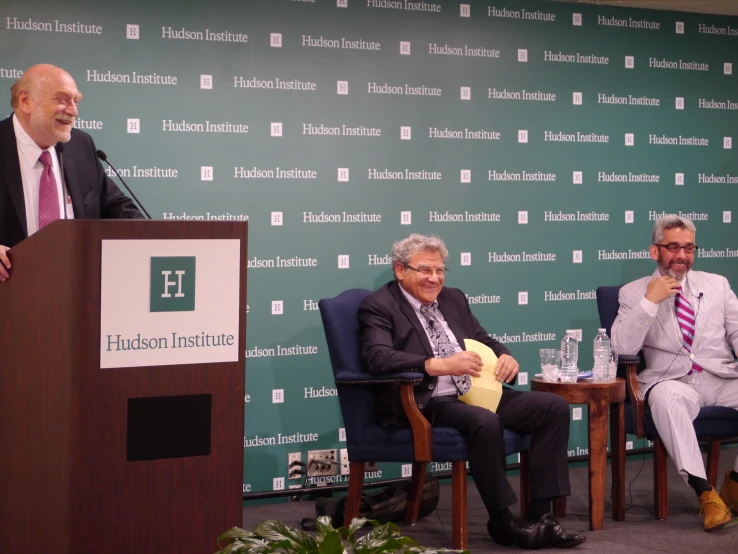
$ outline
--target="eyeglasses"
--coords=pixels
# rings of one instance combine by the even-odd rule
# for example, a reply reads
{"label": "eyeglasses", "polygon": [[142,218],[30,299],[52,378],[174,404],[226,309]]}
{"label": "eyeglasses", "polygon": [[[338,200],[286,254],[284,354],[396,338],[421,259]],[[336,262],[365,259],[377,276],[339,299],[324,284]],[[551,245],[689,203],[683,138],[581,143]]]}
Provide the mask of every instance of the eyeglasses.
{"label": "eyeglasses", "polygon": [[413,267],[406,263],[406,267],[411,270],[416,271],[425,277],[430,277],[436,275],[439,277],[445,276],[449,270],[449,268],[445,267],[432,268],[427,266],[421,266],[417,268]]}
{"label": "eyeglasses", "polygon": [[693,254],[699,247],[694,244],[687,244],[682,246],[675,242],[673,242],[666,244],[654,244],[655,246],[664,247],[670,252],[675,254],[680,252],[681,249],[684,249],[685,254]]}

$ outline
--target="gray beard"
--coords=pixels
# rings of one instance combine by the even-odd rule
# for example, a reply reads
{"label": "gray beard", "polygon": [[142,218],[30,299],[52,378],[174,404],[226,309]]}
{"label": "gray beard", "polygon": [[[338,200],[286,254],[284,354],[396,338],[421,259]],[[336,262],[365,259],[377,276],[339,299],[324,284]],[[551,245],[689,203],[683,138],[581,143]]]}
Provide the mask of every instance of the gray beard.
{"label": "gray beard", "polygon": [[682,279],[691,268],[687,267],[681,275],[677,274],[674,270],[667,266],[665,266],[659,263],[659,272],[662,276],[666,275],[678,281]]}

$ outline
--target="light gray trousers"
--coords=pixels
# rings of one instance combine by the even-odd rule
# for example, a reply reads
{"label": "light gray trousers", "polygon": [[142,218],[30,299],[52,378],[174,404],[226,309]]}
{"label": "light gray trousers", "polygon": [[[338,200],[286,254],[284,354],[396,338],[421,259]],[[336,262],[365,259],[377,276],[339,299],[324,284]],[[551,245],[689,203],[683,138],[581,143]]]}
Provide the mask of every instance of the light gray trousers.
{"label": "light gray trousers", "polygon": [[[725,379],[714,375],[705,369],[701,372],[694,372],[677,380],[670,380],[659,383],[650,390],[648,402],[657,431],[666,449],[680,473],[686,481],[688,474],[706,479],[706,471],[692,422],[697,416],[700,408],[708,406],[725,406],[738,410],[738,379]],[[733,464],[733,470],[738,471],[738,455]]]}

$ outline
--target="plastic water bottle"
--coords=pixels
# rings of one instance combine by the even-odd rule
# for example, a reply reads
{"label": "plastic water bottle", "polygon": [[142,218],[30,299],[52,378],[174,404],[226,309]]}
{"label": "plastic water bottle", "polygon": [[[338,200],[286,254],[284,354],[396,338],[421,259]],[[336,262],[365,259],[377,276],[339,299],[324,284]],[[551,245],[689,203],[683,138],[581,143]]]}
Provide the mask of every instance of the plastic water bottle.
{"label": "plastic water bottle", "polygon": [[561,342],[561,365],[560,378],[561,382],[576,383],[578,375],[578,341],[573,330],[566,330],[566,333]]}
{"label": "plastic water bottle", "polygon": [[609,378],[610,340],[606,333],[606,329],[599,328],[593,344],[594,365],[593,370],[593,375],[595,380],[605,380]]}

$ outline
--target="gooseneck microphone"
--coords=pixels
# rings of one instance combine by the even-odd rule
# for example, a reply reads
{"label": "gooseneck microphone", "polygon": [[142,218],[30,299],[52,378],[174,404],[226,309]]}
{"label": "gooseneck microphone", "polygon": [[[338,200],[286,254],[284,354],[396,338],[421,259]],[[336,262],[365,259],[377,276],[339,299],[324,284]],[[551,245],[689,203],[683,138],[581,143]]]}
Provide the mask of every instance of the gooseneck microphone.
{"label": "gooseneck microphone", "polygon": [[68,219],[67,212],[67,197],[65,181],[63,160],[64,146],[64,142],[58,142],[55,147],[58,156],[59,164],[59,170],[61,182],[62,191],[62,204],[63,218],[64,220]]}
{"label": "gooseneck microphone", "polygon": [[104,151],[98,149],[96,153],[99,159],[103,161],[108,164],[118,177],[119,179],[136,202],[148,219],[151,220],[152,218],[132,191],[121,176],[117,170],[108,160],[107,156]]}

